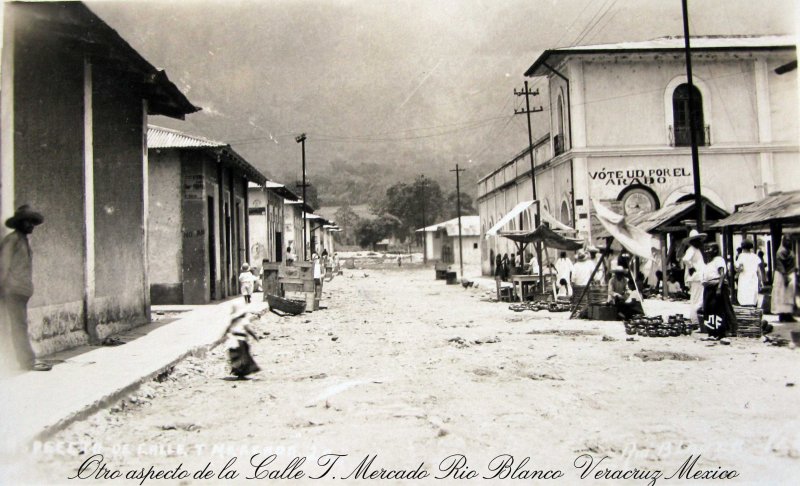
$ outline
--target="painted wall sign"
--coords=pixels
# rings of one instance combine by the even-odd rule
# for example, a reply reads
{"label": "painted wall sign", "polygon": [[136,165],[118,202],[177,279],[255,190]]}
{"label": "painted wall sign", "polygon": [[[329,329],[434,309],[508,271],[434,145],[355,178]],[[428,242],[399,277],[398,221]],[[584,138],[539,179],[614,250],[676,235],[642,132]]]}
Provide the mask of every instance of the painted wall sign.
{"label": "painted wall sign", "polygon": [[203,174],[196,174],[194,175],[188,175],[184,176],[183,189],[184,189],[183,198],[190,200],[198,200],[203,199]]}
{"label": "painted wall sign", "polygon": [[620,186],[625,186],[637,184],[647,185],[660,184],[666,184],[669,179],[687,177],[691,177],[691,171],[682,167],[674,168],[629,169],[611,170],[607,170],[604,168],[598,171],[589,171],[590,180],[597,181],[603,185]]}

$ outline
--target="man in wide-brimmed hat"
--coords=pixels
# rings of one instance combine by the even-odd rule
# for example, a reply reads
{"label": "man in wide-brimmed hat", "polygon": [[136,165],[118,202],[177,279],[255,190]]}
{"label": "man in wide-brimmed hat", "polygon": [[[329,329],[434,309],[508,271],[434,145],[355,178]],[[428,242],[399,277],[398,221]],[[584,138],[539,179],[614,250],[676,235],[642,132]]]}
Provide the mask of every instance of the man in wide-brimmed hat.
{"label": "man in wide-brimmed hat", "polygon": [[10,329],[11,338],[17,361],[22,368],[40,371],[48,371],[51,367],[44,363],[37,363],[28,337],[27,306],[28,301],[33,294],[32,271],[32,256],[28,238],[35,226],[43,223],[44,218],[40,213],[33,211],[27,204],[18,208],[13,216],[6,221],[4,225],[15,230],[4,238],[0,244],[0,319],[4,328]]}
{"label": "man in wide-brimmed hat", "polygon": [[690,299],[690,318],[694,326],[700,327],[698,311],[703,305],[703,293],[702,276],[705,264],[702,245],[707,236],[705,233],[700,233],[696,229],[692,229],[686,239],[688,245],[684,254],[681,260],[685,269],[684,283],[689,287]]}

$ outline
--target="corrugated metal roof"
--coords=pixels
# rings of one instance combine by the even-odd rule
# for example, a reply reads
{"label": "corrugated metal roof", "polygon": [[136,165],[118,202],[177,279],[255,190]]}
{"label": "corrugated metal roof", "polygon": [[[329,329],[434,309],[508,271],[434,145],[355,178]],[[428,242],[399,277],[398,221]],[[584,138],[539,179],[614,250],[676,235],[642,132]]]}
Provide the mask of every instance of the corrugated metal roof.
{"label": "corrugated metal roof", "polygon": [[147,142],[149,148],[163,149],[164,148],[192,148],[215,147],[226,147],[228,144],[193,135],[189,135],[176,130],[166,128],[152,125],[148,125]]}
{"label": "corrugated metal roof", "polygon": [[[543,65],[547,63],[553,65],[565,56],[580,54],[680,51],[684,49],[684,36],[669,36],[646,41],[638,41],[556,48],[545,50],[525,73],[525,76],[540,76],[545,75],[550,71]],[[791,35],[774,35],[752,36],[745,35],[741,36],[691,36],[691,51],[721,51],[781,49],[796,49],[797,43],[796,37]],[[554,61],[548,62],[552,56],[558,58]]]}
{"label": "corrugated metal roof", "polygon": [[241,169],[248,179],[259,184],[264,184],[267,179],[262,173],[248,162],[228,144],[188,134],[175,130],[148,124],[148,149],[216,149],[218,154],[222,155],[227,162]]}
{"label": "corrugated metal roof", "polygon": [[748,205],[712,226],[716,228],[731,227],[760,227],[765,226],[772,222],[800,222],[800,191],[793,191],[770,195],[763,199]]}
{"label": "corrugated metal roof", "polygon": [[[462,236],[480,236],[480,220],[479,216],[462,216],[461,218]],[[448,236],[458,236],[458,218],[456,218],[430,226],[418,230],[416,231],[435,232],[440,229],[444,229]]]}

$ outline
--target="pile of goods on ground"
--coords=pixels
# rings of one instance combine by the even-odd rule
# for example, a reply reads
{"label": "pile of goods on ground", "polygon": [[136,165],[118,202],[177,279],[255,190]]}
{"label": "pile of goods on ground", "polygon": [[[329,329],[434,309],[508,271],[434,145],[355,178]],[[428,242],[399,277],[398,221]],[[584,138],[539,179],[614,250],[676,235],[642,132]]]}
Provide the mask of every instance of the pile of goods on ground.
{"label": "pile of goods on ground", "polygon": [[527,310],[536,311],[547,310],[551,312],[565,312],[570,310],[570,304],[568,300],[562,300],[560,297],[556,302],[538,301],[532,301],[520,303],[510,304],[509,309],[516,312],[521,312]]}
{"label": "pile of goods on ground", "polygon": [[624,322],[626,334],[653,337],[675,337],[681,335],[690,335],[692,332],[692,327],[690,321],[681,314],[670,315],[666,323],[661,316],[652,317],[640,316],[636,316]]}

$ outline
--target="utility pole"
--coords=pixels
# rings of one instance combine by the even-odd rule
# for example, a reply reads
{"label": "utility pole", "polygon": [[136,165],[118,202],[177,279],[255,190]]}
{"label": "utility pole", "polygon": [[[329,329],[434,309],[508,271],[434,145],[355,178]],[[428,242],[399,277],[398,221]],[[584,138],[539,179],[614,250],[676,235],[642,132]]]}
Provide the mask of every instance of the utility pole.
{"label": "utility pole", "polygon": [[427,185],[425,176],[421,174],[420,178],[422,189],[422,208],[423,238],[423,263],[427,265],[427,231],[425,230],[426,226],[426,185]]}
{"label": "utility pole", "polygon": [[[539,227],[540,223],[539,204],[537,200],[537,195],[535,179],[535,169],[533,143],[532,135],[531,114],[543,111],[543,107],[539,106],[538,108],[530,109],[530,96],[538,96],[539,92],[538,89],[532,92],[529,88],[527,79],[524,83],[524,91],[513,90],[516,96],[525,96],[525,110],[515,110],[514,115],[525,114],[527,118],[527,123],[529,143],[530,168],[532,189],[532,196],[536,209],[534,216],[534,230]],[[542,262],[542,248],[541,243],[535,243],[535,251],[539,268],[540,282],[541,291],[544,291],[543,263]],[[520,247],[520,260],[524,257],[521,245]]]}
{"label": "utility pole", "polygon": [[307,239],[306,226],[307,225],[305,208],[307,203],[306,200],[306,167],[305,146],[306,134],[303,133],[295,138],[297,143],[301,143],[302,157],[302,196],[303,200],[301,208],[302,212],[303,236],[302,249],[303,247],[303,261],[307,261],[306,246]]}
{"label": "utility pole", "polygon": [[461,211],[460,196],[460,172],[464,172],[464,169],[459,169],[459,165],[456,163],[456,168],[450,172],[456,172],[457,192],[457,204],[458,226],[459,255],[460,265],[460,274],[463,279],[464,277],[463,252],[462,239]]}
{"label": "utility pole", "polygon": [[682,7],[685,50],[686,70],[688,88],[689,118],[689,122],[691,150],[695,205],[697,224],[697,231],[702,233],[704,224],[704,217],[702,203],[700,170],[699,163],[698,142],[697,138],[698,130],[704,128],[696,126],[698,121],[694,110],[695,100],[691,61],[690,38],[687,0],[682,0]]}

